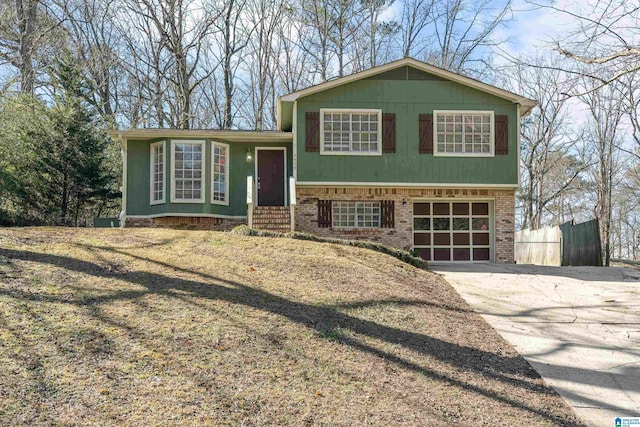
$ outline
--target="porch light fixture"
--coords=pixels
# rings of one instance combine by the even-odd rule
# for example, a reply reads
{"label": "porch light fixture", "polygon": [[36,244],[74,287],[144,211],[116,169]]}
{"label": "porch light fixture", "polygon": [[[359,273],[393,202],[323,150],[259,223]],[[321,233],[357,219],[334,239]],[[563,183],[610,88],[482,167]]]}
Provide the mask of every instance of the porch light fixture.
{"label": "porch light fixture", "polygon": [[402,202],[402,206],[405,207],[406,207],[407,203],[406,199],[403,199]]}
{"label": "porch light fixture", "polygon": [[253,157],[250,148],[247,148],[246,158],[246,162],[249,163],[251,163],[253,161]]}

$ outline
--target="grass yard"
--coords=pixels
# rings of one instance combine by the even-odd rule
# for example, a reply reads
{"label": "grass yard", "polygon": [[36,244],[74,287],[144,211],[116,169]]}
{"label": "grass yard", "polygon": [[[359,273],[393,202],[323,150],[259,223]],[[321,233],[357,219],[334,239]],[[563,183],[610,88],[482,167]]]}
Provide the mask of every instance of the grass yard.
{"label": "grass yard", "polygon": [[539,377],[534,370],[437,275],[410,266],[386,255],[364,249],[278,238],[247,237],[215,232],[148,230],[33,228],[0,230],[0,419],[3,425],[407,425],[436,426],[581,425],[567,405]]}

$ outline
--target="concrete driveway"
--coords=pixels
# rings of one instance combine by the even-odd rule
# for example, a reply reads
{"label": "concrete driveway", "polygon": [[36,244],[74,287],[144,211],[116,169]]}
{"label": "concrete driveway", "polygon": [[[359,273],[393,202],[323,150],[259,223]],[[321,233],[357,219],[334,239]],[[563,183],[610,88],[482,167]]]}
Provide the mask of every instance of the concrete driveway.
{"label": "concrete driveway", "polygon": [[589,426],[614,426],[615,417],[640,417],[640,271],[626,268],[568,267],[547,267],[523,265],[474,264],[432,264],[430,269],[440,274],[508,341],[517,349],[540,374],[573,408]]}

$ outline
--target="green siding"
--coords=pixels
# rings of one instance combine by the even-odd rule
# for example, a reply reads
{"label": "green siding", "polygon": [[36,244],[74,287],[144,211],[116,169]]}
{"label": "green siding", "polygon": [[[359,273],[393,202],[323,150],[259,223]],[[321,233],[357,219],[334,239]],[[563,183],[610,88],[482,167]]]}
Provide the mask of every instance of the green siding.
{"label": "green siding", "polygon": [[[212,145],[211,140],[206,140],[205,180],[206,184],[204,203],[170,203],[171,185],[171,151],[170,140],[166,139],[167,161],[166,192],[164,204],[150,205],[150,144],[160,140],[127,140],[127,215],[149,215],[178,213],[201,214],[213,214],[229,216],[246,216],[247,212],[246,197],[246,177],[255,175],[255,147],[287,147],[287,172],[290,177],[293,169],[291,144],[279,144],[243,143],[220,140],[215,141],[229,144],[230,151],[229,170],[229,206],[214,204],[210,203],[211,193],[211,153]],[[254,160],[250,163],[246,162],[247,149],[251,150]]]}
{"label": "green siding", "polygon": [[[298,131],[296,136],[297,152],[297,181],[437,183],[502,184],[518,184],[517,147],[517,109],[514,103],[450,81],[429,80],[426,76],[422,81],[412,70],[413,80],[398,80],[395,74],[388,80],[364,79],[299,99],[297,109]],[[385,153],[381,156],[339,156],[305,152],[305,112],[317,111],[321,108],[365,108],[382,109],[383,113],[396,113],[396,153]],[[418,153],[418,118],[420,114],[430,114],[435,110],[492,110],[497,115],[508,115],[509,127],[509,154],[489,158],[441,157]]]}
{"label": "green siding", "polygon": [[426,80],[447,81],[445,79],[409,66],[400,67],[366,78],[368,80]]}

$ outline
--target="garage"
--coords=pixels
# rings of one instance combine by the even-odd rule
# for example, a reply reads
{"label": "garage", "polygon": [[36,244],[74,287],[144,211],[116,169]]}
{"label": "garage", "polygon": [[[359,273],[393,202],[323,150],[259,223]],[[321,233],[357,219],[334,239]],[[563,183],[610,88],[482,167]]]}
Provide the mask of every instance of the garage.
{"label": "garage", "polygon": [[492,201],[447,201],[413,200],[413,247],[420,257],[428,261],[483,262],[492,261],[493,224],[492,217],[493,205]]}

